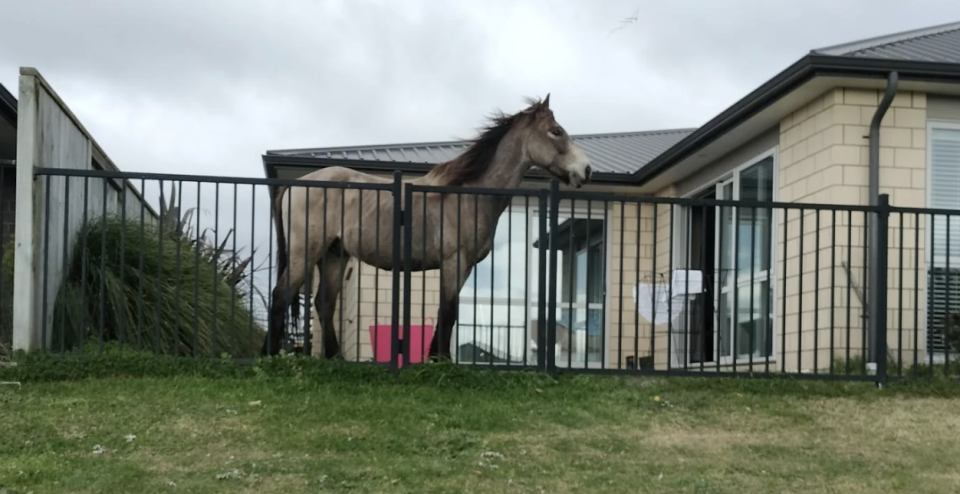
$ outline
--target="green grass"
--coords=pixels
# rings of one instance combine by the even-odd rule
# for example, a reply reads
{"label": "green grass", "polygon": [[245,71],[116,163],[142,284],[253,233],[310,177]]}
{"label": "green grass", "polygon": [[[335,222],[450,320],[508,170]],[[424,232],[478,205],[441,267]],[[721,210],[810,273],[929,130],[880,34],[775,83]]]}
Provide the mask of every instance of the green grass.
{"label": "green grass", "polygon": [[692,493],[841,492],[957,492],[960,481],[955,459],[960,457],[960,384],[944,379],[890,385],[879,391],[869,383],[769,380],[560,377],[557,381],[541,374],[475,371],[433,364],[392,376],[381,369],[277,357],[246,368],[231,363],[133,355],[109,350],[103,358],[68,361],[36,356],[21,358],[17,367],[0,367],[0,379],[23,384],[0,386],[0,484],[8,493],[219,492],[242,493],[356,492],[360,493],[645,492]]}

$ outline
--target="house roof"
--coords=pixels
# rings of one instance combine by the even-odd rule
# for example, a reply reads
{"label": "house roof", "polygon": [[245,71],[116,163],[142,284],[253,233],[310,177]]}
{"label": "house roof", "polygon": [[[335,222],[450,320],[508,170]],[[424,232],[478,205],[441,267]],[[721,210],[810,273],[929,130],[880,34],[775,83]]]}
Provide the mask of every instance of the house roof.
{"label": "house roof", "polygon": [[17,124],[17,99],[7,89],[3,84],[0,84],[0,115],[7,119],[15,127]]}
{"label": "house roof", "polygon": [[[606,134],[588,134],[571,136],[574,141],[581,145],[592,158],[594,170],[602,173],[621,174],[629,174],[690,134],[696,129],[672,129],[655,131]],[[452,159],[461,154],[470,143],[466,141],[434,142],[368,146],[281,150],[268,151],[269,155],[310,158],[343,161],[412,163],[435,165]]]}
{"label": "house roof", "polygon": [[825,55],[934,62],[949,63],[960,63],[960,21],[855,41],[813,50],[810,53]]}
{"label": "house roof", "polygon": [[[897,72],[900,81],[960,84],[960,21],[881,36],[813,50],[699,128],[574,136],[597,163],[598,174],[595,181],[643,185],[728,133],[816,77],[856,78],[879,80],[886,79],[891,72]],[[463,142],[449,142],[268,151],[262,158],[267,176],[276,176],[277,165],[314,167],[335,164],[362,166],[368,169],[425,172],[432,164],[451,158],[463,149]]]}

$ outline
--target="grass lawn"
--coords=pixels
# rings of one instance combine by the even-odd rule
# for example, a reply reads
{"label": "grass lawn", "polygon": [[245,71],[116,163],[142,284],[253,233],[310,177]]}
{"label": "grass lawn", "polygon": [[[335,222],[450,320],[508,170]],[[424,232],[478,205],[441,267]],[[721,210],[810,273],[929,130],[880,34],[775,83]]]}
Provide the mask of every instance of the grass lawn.
{"label": "grass lawn", "polygon": [[898,385],[879,390],[867,383],[584,377],[553,379],[538,375],[470,372],[439,366],[395,378],[368,371],[345,370],[328,364],[292,364],[288,361],[251,369],[153,369],[147,361],[98,367],[94,364],[25,364],[0,372],[0,380],[18,379],[23,385],[0,385],[0,493],[314,493],[323,492],[396,493],[585,493],[654,492],[675,493],[866,492],[955,493],[960,491],[960,385],[950,382]]}

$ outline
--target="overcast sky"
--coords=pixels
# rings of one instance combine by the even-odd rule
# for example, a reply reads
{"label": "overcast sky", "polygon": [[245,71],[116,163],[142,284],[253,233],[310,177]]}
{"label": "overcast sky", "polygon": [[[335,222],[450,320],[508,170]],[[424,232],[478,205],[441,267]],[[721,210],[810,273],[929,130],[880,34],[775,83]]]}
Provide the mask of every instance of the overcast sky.
{"label": "overcast sky", "polygon": [[[549,93],[558,118],[573,133],[616,132],[700,125],[813,48],[960,19],[960,3],[946,1],[838,0],[669,0],[486,0],[482,1],[244,0],[83,0],[5,0],[2,7],[9,21],[0,33],[0,81],[16,95],[18,66],[38,67],[122,169],[263,176],[260,154],[269,149],[468,138],[486,113],[497,107],[509,112],[521,107],[523,96]],[[636,12],[637,21],[614,33],[610,31]]]}
{"label": "overcast sky", "polygon": [[[551,103],[559,120],[572,133],[616,132],[699,126],[813,48],[960,19],[960,3],[943,0],[656,0],[442,0],[182,0],[5,0],[0,7],[7,22],[0,34],[0,82],[17,94],[19,66],[38,67],[122,170],[263,177],[261,154],[269,149],[441,140],[470,137],[485,115],[496,107],[511,112],[521,108],[523,97],[552,93]],[[610,32],[635,13],[636,21]]]}

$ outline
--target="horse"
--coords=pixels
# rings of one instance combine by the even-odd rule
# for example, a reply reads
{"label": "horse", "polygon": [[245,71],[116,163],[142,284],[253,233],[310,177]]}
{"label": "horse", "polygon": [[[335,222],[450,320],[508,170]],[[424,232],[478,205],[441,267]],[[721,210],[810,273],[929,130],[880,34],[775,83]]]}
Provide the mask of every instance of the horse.
{"label": "horse", "polygon": [[[509,197],[485,195],[462,201],[458,194],[416,193],[412,199],[411,223],[402,227],[411,229],[411,259],[402,259],[400,266],[393,265],[393,195],[366,190],[330,188],[308,192],[308,186],[277,187],[273,202],[278,251],[278,277],[272,292],[268,328],[260,355],[274,355],[280,352],[286,311],[293,305],[292,313],[296,319],[299,304],[293,304],[306,280],[306,267],[317,267],[321,287],[313,300],[319,314],[325,359],[343,358],[333,325],[337,297],[341,289],[346,266],[352,257],[382,270],[404,269],[407,260],[413,272],[440,269],[440,296],[437,323],[428,354],[430,360],[450,359],[451,332],[458,315],[459,293],[474,266],[489,255],[499,218],[509,203]],[[579,188],[591,180],[591,160],[557,121],[551,108],[549,92],[543,100],[526,99],[529,106],[509,116],[497,110],[460,156],[434,166],[427,174],[403,182],[422,185],[506,189],[518,189],[527,171],[536,166],[570,187]],[[384,184],[393,182],[390,178],[363,173],[341,166],[331,166],[303,175],[300,180]],[[288,203],[288,218],[284,218],[283,203]],[[405,187],[400,202],[405,204]],[[286,237],[283,226],[290,225]]]}

